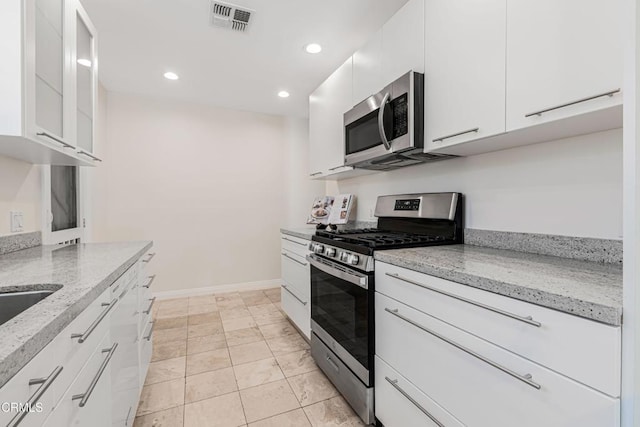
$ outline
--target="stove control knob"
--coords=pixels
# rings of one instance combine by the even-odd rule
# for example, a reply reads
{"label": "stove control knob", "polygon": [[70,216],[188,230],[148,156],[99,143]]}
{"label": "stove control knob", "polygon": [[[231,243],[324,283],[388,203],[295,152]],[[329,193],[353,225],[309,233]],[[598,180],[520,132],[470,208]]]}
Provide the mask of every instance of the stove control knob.
{"label": "stove control knob", "polygon": [[341,252],[340,255],[340,261],[345,262],[347,262],[349,257],[349,254],[345,252]]}
{"label": "stove control knob", "polygon": [[327,248],[326,251],[326,256],[333,257],[335,257],[336,253],[336,249],[332,248]]}
{"label": "stove control knob", "polygon": [[309,250],[312,251],[314,250],[315,244],[316,243],[310,243],[308,247]]}
{"label": "stove control knob", "polygon": [[356,265],[358,264],[360,260],[358,255],[350,255],[348,261],[349,264]]}
{"label": "stove control knob", "polygon": [[324,246],[320,244],[317,244],[314,248],[314,252],[318,254],[322,254],[324,251]]}

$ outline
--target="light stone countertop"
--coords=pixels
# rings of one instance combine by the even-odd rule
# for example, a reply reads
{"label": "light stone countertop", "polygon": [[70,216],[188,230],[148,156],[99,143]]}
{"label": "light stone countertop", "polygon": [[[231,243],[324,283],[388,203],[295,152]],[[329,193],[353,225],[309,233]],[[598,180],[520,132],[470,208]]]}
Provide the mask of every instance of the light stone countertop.
{"label": "light stone countertop", "polygon": [[81,244],[63,247],[55,246],[40,246],[15,252],[0,256],[0,292],[53,289],[59,289],[46,298],[0,326],[0,388],[24,366],[130,267],[152,246],[152,241],[137,242]]}
{"label": "light stone countertop", "polygon": [[316,230],[316,226],[309,226],[307,227],[280,228],[280,232],[283,234],[289,235],[307,240],[311,240],[311,236],[315,235]]}
{"label": "light stone countertop", "polygon": [[375,252],[376,260],[470,286],[531,303],[619,327],[622,320],[622,267],[618,265],[606,264],[568,259],[557,257],[467,245],[453,245],[379,251]]}

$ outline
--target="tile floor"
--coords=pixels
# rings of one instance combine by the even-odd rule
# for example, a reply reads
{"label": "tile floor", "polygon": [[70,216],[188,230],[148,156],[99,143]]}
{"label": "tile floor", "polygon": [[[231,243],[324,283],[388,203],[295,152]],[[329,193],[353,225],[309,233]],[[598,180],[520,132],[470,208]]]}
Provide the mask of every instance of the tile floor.
{"label": "tile floor", "polygon": [[154,307],[155,326],[153,356],[139,405],[134,427],[235,427],[239,426],[258,427],[351,427],[364,425],[312,360],[308,344],[290,323],[281,310],[279,287],[262,291],[238,292],[160,301]]}

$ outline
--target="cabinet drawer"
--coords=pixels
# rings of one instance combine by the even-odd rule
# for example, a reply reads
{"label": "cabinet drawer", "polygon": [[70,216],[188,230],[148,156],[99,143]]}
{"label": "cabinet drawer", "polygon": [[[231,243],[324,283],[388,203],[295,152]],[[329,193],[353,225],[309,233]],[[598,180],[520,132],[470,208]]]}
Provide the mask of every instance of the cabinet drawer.
{"label": "cabinet drawer", "polygon": [[310,289],[310,269],[309,262],[303,257],[294,253],[284,250],[283,249],[281,257],[281,264],[282,278],[284,283],[295,288],[294,292],[305,301],[309,299]]}
{"label": "cabinet drawer", "polygon": [[376,354],[463,423],[469,425],[498,427],[503,426],[536,427],[549,425],[558,426],[603,427],[619,425],[619,401],[543,367],[376,292]]}
{"label": "cabinet drawer", "polygon": [[382,360],[375,356],[375,391],[376,395],[375,408],[375,416],[387,427],[439,427],[438,423],[447,427],[452,426],[465,427],[459,421]]}
{"label": "cabinet drawer", "polygon": [[620,375],[621,339],[620,328],[606,325],[467,286],[376,261],[376,291],[409,305],[515,353],[615,397],[620,396]]}
{"label": "cabinet drawer", "polygon": [[289,318],[308,339],[310,339],[310,304],[308,298],[304,299],[300,295],[294,296],[295,288],[292,289],[283,287],[281,291],[281,305],[283,310]]}
{"label": "cabinet drawer", "polygon": [[138,322],[138,328],[139,334],[143,333],[147,325],[152,320],[152,309],[155,303],[155,299],[152,294],[151,283],[153,280],[153,276],[151,277],[145,277],[141,278],[138,290],[138,309],[139,313]]}
{"label": "cabinet drawer", "polygon": [[310,241],[292,236],[288,235],[281,235],[281,245],[282,249],[287,251],[292,252],[304,258],[309,252],[308,246],[309,248]]}
{"label": "cabinet drawer", "polygon": [[139,342],[139,349],[140,379],[139,383],[141,391],[144,384],[149,366],[152,357],[153,339],[153,322],[150,318],[148,322],[145,326]]}
{"label": "cabinet drawer", "polygon": [[111,426],[111,376],[110,372],[112,357],[119,349],[116,344],[112,344],[108,332],[101,339],[88,361],[72,384],[66,392],[44,425],[46,427],[73,426],[82,427],[86,426],[105,427]]}

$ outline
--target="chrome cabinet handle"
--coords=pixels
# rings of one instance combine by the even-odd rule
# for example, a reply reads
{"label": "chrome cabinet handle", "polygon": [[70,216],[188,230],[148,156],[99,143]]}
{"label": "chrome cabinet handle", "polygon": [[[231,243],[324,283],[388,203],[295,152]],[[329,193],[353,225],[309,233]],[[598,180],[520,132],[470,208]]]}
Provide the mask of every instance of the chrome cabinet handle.
{"label": "chrome cabinet handle", "polygon": [[386,311],[406,322],[453,346],[482,361],[507,374],[518,380],[523,382],[532,387],[539,390],[542,386],[532,380],[532,375],[530,374],[521,375],[473,351],[437,333],[398,313],[398,309],[393,309],[385,308]]}
{"label": "chrome cabinet handle", "polygon": [[387,92],[384,96],[379,108],[378,117],[378,128],[381,139],[384,146],[389,151],[391,148],[389,141],[387,139],[384,128],[384,109],[389,99],[390,95],[391,94]]}
{"label": "chrome cabinet handle", "polygon": [[75,333],[71,335],[72,339],[78,338],[78,343],[82,343],[85,342],[93,331],[98,325],[107,315],[117,302],[119,298],[114,298],[111,302],[107,304],[103,303],[102,305],[107,307],[99,316],[88,328],[84,333]]}
{"label": "chrome cabinet handle", "polygon": [[306,306],[307,304],[307,302],[301,299],[289,289],[287,285],[283,284],[282,285],[283,289],[284,289],[296,299],[301,303]]}
{"label": "chrome cabinet handle", "polygon": [[39,132],[35,135],[39,136],[43,136],[51,139],[61,144],[66,148],[75,148],[74,146],[57,137],[54,136],[46,132]]}
{"label": "chrome cabinet handle", "polygon": [[440,422],[430,413],[404,390],[397,384],[398,380],[391,380],[389,377],[385,376],[385,380],[391,384],[394,388],[406,398],[415,406],[429,418],[439,427],[446,427]]}
{"label": "chrome cabinet handle", "polygon": [[615,94],[620,92],[622,90],[619,88],[603,93],[573,101],[563,104],[552,107],[538,111],[526,114],[525,117],[530,117],[535,115],[540,116],[544,113],[563,108],[577,104],[595,99],[606,96],[611,97]]}
{"label": "chrome cabinet handle", "polygon": [[303,266],[307,266],[309,264],[300,261],[292,257],[286,253],[284,252],[282,252],[282,255],[291,260]]}
{"label": "chrome cabinet handle", "polygon": [[155,323],[156,322],[152,321],[148,323],[152,324],[151,325],[151,327],[147,336],[142,337],[148,341],[150,341],[152,336],[155,325]]}
{"label": "chrome cabinet handle", "polygon": [[311,177],[319,175],[323,174],[322,173],[322,171],[318,172],[312,173],[310,175]]}
{"label": "chrome cabinet handle", "polygon": [[327,169],[330,171],[336,170],[341,168],[345,167],[345,165],[342,165],[334,167]]}
{"label": "chrome cabinet handle", "polygon": [[476,133],[479,131],[479,127],[475,127],[477,128],[470,129],[456,133],[437,138],[433,139],[432,142],[436,142],[440,141],[441,142],[447,139],[462,135],[469,133]]}
{"label": "chrome cabinet handle", "polygon": [[152,276],[148,276],[148,280],[146,284],[141,287],[149,289],[151,285],[152,284],[156,277],[156,275],[150,275]]}
{"label": "chrome cabinet handle", "polygon": [[306,246],[308,245],[305,243],[301,243],[297,241],[290,239],[286,237],[282,237],[282,239],[299,245],[307,247]]}
{"label": "chrome cabinet handle", "polygon": [[[57,366],[49,376],[45,378],[29,379],[29,385],[42,384],[30,397],[27,403],[27,407],[31,407],[34,406],[63,370],[63,366]],[[7,427],[17,427],[23,419],[30,411],[21,411],[15,415],[7,425]]]}
{"label": "chrome cabinet handle", "polygon": [[444,291],[429,286],[401,276],[396,273],[389,273],[384,273],[388,276],[420,287],[446,296],[455,299],[468,303],[493,312],[536,327],[541,327],[541,323],[537,321],[533,320],[532,316],[528,316],[526,317],[518,315],[496,308]]}
{"label": "chrome cabinet handle", "polygon": [[153,298],[148,301],[151,301],[149,306],[146,311],[145,309],[143,312],[143,314],[148,314],[150,313],[153,306],[156,300],[156,297],[153,297]]}
{"label": "chrome cabinet handle", "polygon": [[102,353],[108,353],[105,359],[102,363],[98,371],[90,383],[88,389],[84,393],[71,396],[73,400],[81,399],[78,407],[84,407],[89,399],[94,389],[107,366],[111,359],[115,351],[118,346],[118,343],[114,343],[111,348],[105,349],[102,350]]}
{"label": "chrome cabinet handle", "polygon": [[150,253],[148,258],[144,260],[142,260],[142,262],[147,263],[148,263],[155,257],[156,253],[154,252],[155,253]]}
{"label": "chrome cabinet handle", "polygon": [[338,365],[331,359],[330,355],[327,354],[326,357],[326,361],[333,367],[335,371],[339,373],[340,370]]}
{"label": "chrome cabinet handle", "polygon": [[81,149],[78,149],[76,153],[81,154],[91,158],[92,159],[99,162],[102,162],[102,159],[99,158],[90,153],[87,152]]}

